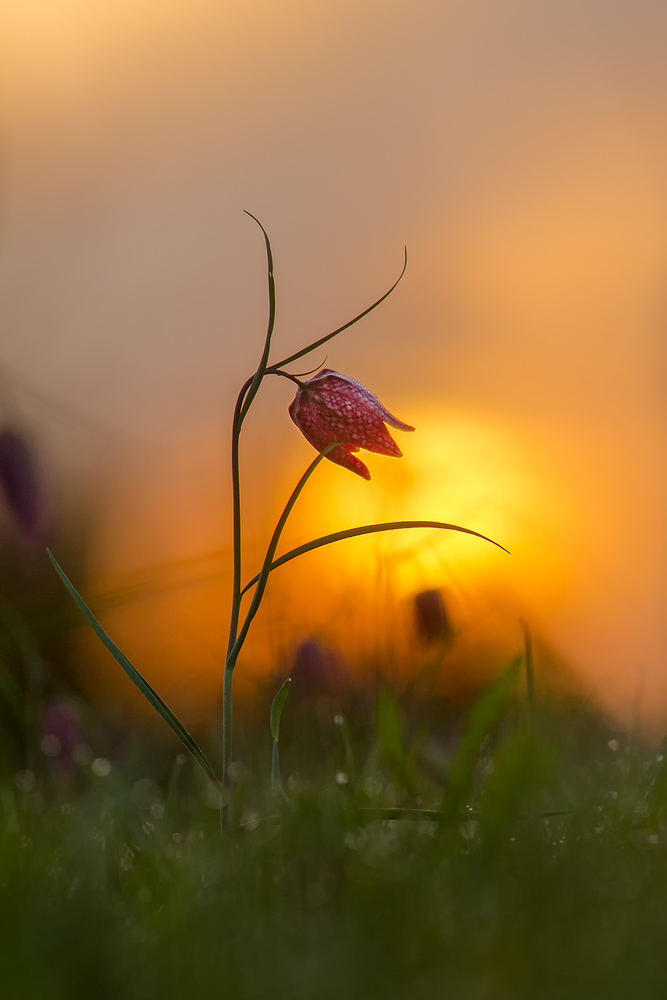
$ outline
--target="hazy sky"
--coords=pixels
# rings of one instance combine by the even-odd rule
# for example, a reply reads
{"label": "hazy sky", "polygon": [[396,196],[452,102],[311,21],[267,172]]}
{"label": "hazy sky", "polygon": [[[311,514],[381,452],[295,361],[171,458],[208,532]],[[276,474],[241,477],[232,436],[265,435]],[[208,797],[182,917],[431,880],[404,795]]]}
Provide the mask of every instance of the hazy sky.
{"label": "hazy sky", "polygon": [[[99,587],[112,586],[130,572],[226,546],[228,423],[236,391],[256,362],[266,319],[263,244],[243,208],[259,216],[273,239],[278,289],[277,356],[344,322],[384,291],[399,273],[405,243],[410,257],[406,279],[378,311],[330,345],[328,365],[361,380],[418,433],[402,440],[404,460],[372,459],[370,486],[331,466],[305,500],[292,539],[348,525],[359,517],[433,517],[467,524],[509,545],[512,559],[453,541],[426,545],[429,555],[407,554],[393,581],[399,602],[420,586],[459,586],[472,621],[503,620],[494,633],[510,646],[521,614],[617,708],[643,696],[645,714],[661,717],[667,710],[665,364],[667,6],[657,0],[410,1],[331,0],[0,0],[0,297],[6,394],[66,470],[105,477],[107,500],[90,566]],[[224,582],[117,608],[107,620],[143,665],[160,660],[171,685],[187,657],[190,677],[214,677],[224,625]],[[304,634],[317,633],[344,648],[335,600],[365,602],[377,591],[369,564],[404,554],[406,539],[396,548],[355,548],[284,573],[283,594],[304,613],[287,625],[278,587],[257,632],[255,660],[262,663]],[[250,481],[266,475],[249,512],[250,558],[257,558],[263,530],[311,453],[286,415],[290,385],[269,386],[248,431]]]}

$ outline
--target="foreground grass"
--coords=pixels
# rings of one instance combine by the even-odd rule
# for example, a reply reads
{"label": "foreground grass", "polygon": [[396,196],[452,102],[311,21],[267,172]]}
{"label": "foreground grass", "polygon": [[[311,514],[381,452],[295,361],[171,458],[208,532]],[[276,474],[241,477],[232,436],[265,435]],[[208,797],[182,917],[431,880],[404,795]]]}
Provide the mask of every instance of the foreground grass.
{"label": "foreground grass", "polygon": [[313,771],[308,749],[295,738],[284,747],[283,779],[289,802],[270,793],[267,775],[235,771],[236,783],[220,819],[216,794],[180,757],[159,782],[122,763],[80,766],[74,775],[11,776],[0,792],[0,964],[4,996],[14,998],[168,998],[173,997],[410,998],[591,998],[663,997],[667,988],[667,783],[662,756],[617,733],[577,706],[527,717],[523,706],[498,707],[498,689],[481,701],[451,749],[436,730],[427,736],[407,724],[391,694],[381,699],[373,732],[353,735],[338,718],[331,746]]}

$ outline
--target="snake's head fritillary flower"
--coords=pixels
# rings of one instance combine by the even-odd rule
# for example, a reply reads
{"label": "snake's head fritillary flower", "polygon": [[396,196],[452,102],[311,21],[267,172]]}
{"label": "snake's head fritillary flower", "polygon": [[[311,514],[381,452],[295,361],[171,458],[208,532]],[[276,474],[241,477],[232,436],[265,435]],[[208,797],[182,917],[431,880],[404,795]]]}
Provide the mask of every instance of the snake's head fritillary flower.
{"label": "snake's head fritillary flower", "polygon": [[384,424],[406,431],[414,431],[413,427],[395,418],[379,401],[376,396],[357,381],[329,369],[324,369],[301,386],[289,408],[290,416],[310,444],[319,452],[337,441],[343,442],[326,456],[329,459],[370,481],[370,474],[366,465],[352,454],[362,448],[372,452],[399,458],[403,455]]}

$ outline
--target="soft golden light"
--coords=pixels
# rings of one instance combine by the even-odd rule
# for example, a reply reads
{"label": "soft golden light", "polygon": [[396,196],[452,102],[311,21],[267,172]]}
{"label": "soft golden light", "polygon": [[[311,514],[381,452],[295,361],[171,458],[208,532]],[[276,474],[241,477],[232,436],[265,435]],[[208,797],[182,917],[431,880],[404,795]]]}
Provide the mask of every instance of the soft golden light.
{"label": "soft golden light", "polygon": [[314,483],[304,517],[312,534],[323,521],[330,528],[375,521],[409,519],[434,519],[467,527],[493,538],[512,552],[512,559],[484,541],[458,532],[409,529],[338,543],[327,555],[338,572],[356,574],[367,566],[373,549],[392,565],[398,591],[402,597],[421,588],[437,585],[445,574],[500,581],[504,587],[528,571],[533,589],[537,584],[536,603],[556,599],[563,582],[564,569],[557,544],[545,547],[546,532],[562,519],[565,500],[554,470],[538,457],[536,444],[508,426],[498,427],[473,414],[425,412],[410,413],[418,426],[415,435],[399,435],[405,456],[401,461],[371,457],[373,481],[367,486],[350,476],[331,481],[331,473]]}
{"label": "soft golden light", "polygon": [[[353,669],[402,671],[417,654],[409,619],[415,592],[441,587],[473,663],[482,644],[489,669],[518,648],[521,617],[555,647],[609,708],[625,714],[643,686],[643,711],[658,721],[667,717],[665,579],[667,555],[664,393],[664,336],[667,212],[664,112],[665,62],[655,42],[663,30],[656,0],[635,0],[601,27],[598,16],[573,17],[574,5],[501,2],[491,5],[363,0],[6,0],[0,7],[0,81],[3,374],[18,372],[17,415],[33,420],[66,491],[85,478],[110,484],[88,555],[90,593],[124,592],[103,620],[164,694],[205,709],[215,703],[229,604],[229,425],[237,390],[257,363],[266,321],[264,244],[242,209],[256,213],[272,236],[278,293],[275,356],[286,355],[350,318],[390,285],[407,242],[411,261],[402,284],[380,309],[331,344],[327,365],[362,381],[417,432],[397,436],[406,458],[369,457],[370,485],[325,462],[297,505],[282,548],[358,522],[414,517],[454,521],[489,535],[511,549],[511,557],[481,540],[451,533],[412,531],[347,541],[278,570],[238,668],[238,691],[272,670],[287,672],[297,644],[312,633],[339,649]],[[244,433],[245,571],[256,572],[271,527],[312,453],[288,422],[288,386],[264,386]],[[95,692],[112,691],[89,666],[102,656],[93,637],[83,641],[82,674]]]}

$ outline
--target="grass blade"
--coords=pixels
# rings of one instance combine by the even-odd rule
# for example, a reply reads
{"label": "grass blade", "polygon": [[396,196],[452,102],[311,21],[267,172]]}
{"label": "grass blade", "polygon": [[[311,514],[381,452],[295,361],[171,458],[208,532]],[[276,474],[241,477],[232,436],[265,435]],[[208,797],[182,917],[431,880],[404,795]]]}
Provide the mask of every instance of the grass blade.
{"label": "grass blade", "polygon": [[273,700],[270,711],[270,724],[272,739],[271,791],[275,795],[281,795],[285,801],[288,801],[282,785],[279,757],[279,732],[281,715],[285,704],[289,689],[291,678],[287,678],[281,686]]}
{"label": "grass blade", "polygon": [[317,340],[301,350],[275,364],[271,365],[272,369],[282,368],[313,351],[356,323],[371,312],[385,300],[396,287],[401,280],[407,268],[407,248],[405,248],[404,263],[403,268],[399,276],[390,289],[386,292],[370,306],[352,319],[334,331]]}
{"label": "grass blade", "polygon": [[524,656],[520,655],[512,661],[509,667],[487,686],[471,708],[459,747],[453,760],[449,774],[449,801],[450,809],[457,811],[470,790],[473,780],[476,759],[482,742],[498,722],[507,707],[519,676]]}
{"label": "grass blade", "polygon": [[288,677],[282,685],[273,700],[270,711],[270,722],[271,734],[274,741],[278,741],[279,735],[280,720],[284,706],[289,690],[291,679]]}
{"label": "grass blade", "polygon": [[[233,668],[252,621],[260,605],[267,583],[276,549],[286,522],[299,496],[309,479],[323,459],[343,442],[335,441],[326,447],[310,464],[295,487],[283,511],[271,538],[266,554],[262,569],[256,579],[257,585],[251,604],[235,642],[228,654],[226,668],[231,663]],[[243,596],[244,590],[238,596]]]}
{"label": "grass blade", "polygon": [[47,553],[58,575],[86,620],[109,651],[128,676],[161,716],[193,756],[209,779],[219,785],[218,779],[203,752],[196,742],[158,694],[126,657],[104,630],[64,572],[48,548]]}
{"label": "grass blade", "polygon": [[267,331],[263,351],[259,365],[248,390],[240,412],[239,426],[243,421],[258,390],[267,368],[275,319],[276,301],[272,251],[268,235],[259,220],[251,213],[244,210],[247,215],[255,221],[262,231],[265,241],[267,261],[268,286],[269,296],[269,314]]}
{"label": "grass blade", "polygon": [[[269,568],[270,572],[297,557],[318,548],[338,541],[373,533],[412,528],[433,528],[456,531],[474,536],[489,542],[509,554],[508,550],[492,539],[476,531],[450,523],[427,520],[408,520],[391,522],[377,523],[346,529],[326,535],[294,548],[272,562]],[[260,575],[258,574],[246,584],[241,593],[242,595],[258,582]]]}

